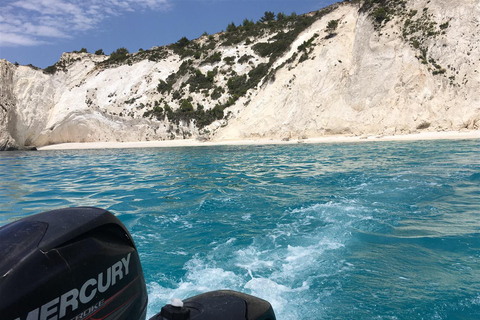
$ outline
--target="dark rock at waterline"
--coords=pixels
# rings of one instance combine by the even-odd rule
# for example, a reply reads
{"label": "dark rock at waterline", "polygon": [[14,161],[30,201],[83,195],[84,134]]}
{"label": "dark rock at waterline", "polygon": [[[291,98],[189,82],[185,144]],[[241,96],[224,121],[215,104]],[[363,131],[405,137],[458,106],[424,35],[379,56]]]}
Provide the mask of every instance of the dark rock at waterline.
{"label": "dark rock at waterline", "polygon": [[0,139],[0,151],[12,151],[17,150],[19,149],[17,144],[9,139]]}
{"label": "dark rock at waterline", "polygon": [[28,146],[20,147],[15,143],[10,140],[3,140],[5,141],[0,141],[0,151],[37,151],[37,148],[34,146]]}

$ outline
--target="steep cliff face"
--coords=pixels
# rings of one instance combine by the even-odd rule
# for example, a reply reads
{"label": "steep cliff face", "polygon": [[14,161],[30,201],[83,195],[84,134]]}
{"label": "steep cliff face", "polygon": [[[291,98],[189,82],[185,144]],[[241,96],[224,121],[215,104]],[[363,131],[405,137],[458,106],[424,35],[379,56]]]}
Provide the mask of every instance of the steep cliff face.
{"label": "steep cliff face", "polygon": [[[445,32],[424,40],[428,60],[435,61],[436,66],[420,57],[422,53],[409,43],[403,36],[405,22],[395,17],[378,29],[368,15],[351,6],[344,6],[317,22],[303,34],[298,43],[316,33],[320,35],[313,43],[314,47],[309,59],[298,65],[287,65],[277,72],[275,82],[268,84],[258,91],[247,107],[239,109],[236,118],[229,121],[229,125],[218,132],[217,139],[262,138],[272,137],[287,139],[336,134],[368,135],[379,134],[408,134],[419,130],[440,131],[469,129],[478,130],[480,126],[480,72],[479,29],[480,5],[478,1],[434,1],[409,1],[407,9],[419,16],[425,11],[431,14],[429,21],[439,25],[449,22]],[[329,39],[325,33],[327,22],[331,19],[339,19],[339,26],[334,37]]]}
{"label": "steep cliff face", "polygon": [[15,99],[13,91],[13,78],[14,70],[13,66],[9,63],[0,61],[0,151],[9,150],[13,150],[19,148],[15,141],[10,134],[10,126],[11,122],[9,117],[14,114]]}
{"label": "steep cliff face", "polygon": [[[419,131],[478,130],[480,126],[480,55],[480,4],[477,0],[441,1],[422,1],[393,2],[387,8],[369,7],[361,2],[340,4],[300,17],[285,17],[281,20],[260,24],[248,23],[223,33],[202,37],[194,41],[183,39],[174,44],[132,54],[119,53],[110,57],[81,53],[65,53],[50,74],[29,67],[15,66],[4,60],[0,60],[0,149],[29,145],[39,146],[61,142],[136,141],[193,138],[222,140],[260,138],[300,139],[335,134],[358,135],[405,134]],[[328,27],[332,20],[337,22],[337,28]]]}

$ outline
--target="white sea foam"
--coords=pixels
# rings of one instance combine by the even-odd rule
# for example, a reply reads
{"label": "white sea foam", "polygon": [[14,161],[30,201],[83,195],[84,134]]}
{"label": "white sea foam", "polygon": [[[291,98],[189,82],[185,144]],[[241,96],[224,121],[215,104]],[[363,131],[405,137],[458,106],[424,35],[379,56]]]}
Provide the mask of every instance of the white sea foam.
{"label": "white sea foam", "polygon": [[239,289],[243,281],[240,276],[236,275],[234,272],[225,270],[221,268],[210,267],[205,264],[205,261],[197,258],[193,258],[186,265],[187,272],[185,276],[174,288],[165,287],[155,282],[148,283],[149,299],[149,307],[147,319],[151,317],[156,313],[159,312],[161,307],[169,302],[173,297],[183,299],[205,292],[223,289]]}
{"label": "white sea foam", "polygon": [[345,227],[364,218],[363,209],[353,202],[346,201],[342,203],[330,202],[289,210],[279,219],[276,227],[268,231],[265,235],[254,238],[249,246],[241,246],[238,238],[229,238],[221,242],[212,241],[209,245],[211,249],[207,254],[197,254],[185,264],[186,275],[169,289],[157,283],[150,283],[149,288],[151,305],[157,309],[174,297],[184,298],[204,292],[221,289],[233,289],[257,296],[270,302],[276,312],[283,319],[300,319],[302,311],[294,305],[302,305],[304,300],[321,302],[322,298],[331,294],[331,289],[313,293],[309,290],[312,284],[351,269],[352,265],[343,260],[337,261],[333,252],[343,249],[351,234],[345,231]]}
{"label": "white sea foam", "polygon": [[250,246],[246,248],[238,250],[235,254],[236,256],[236,261],[235,266],[248,270],[250,272],[255,272],[261,270],[265,268],[274,268],[274,260],[265,259],[269,252],[265,251],[261,252],[255,247]]}
{"label": "white sea foam", "polygon": [[251,214],[246,214],[242,216],[242,219],[245,221],[250,221],[251,219]]}

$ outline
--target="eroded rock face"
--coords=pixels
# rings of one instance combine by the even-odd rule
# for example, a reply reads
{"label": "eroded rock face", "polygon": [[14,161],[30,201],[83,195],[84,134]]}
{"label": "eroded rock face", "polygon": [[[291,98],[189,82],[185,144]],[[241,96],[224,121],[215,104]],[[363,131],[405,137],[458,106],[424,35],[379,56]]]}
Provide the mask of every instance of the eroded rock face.
{"label": "eroded rock face", "polygon": [[[152,48],[151,53],[141,52],[131,55],[123,64],[105,65],[108,57],[84,53],[64,53],[54,73],[50,74],[25,66],[17,66],[0,59],[0,150],[69,142],[138,141],[194,138],[220,140],[262,138],[301,139],[330,135],[393,135],[414,133],[420,131],[480,130],[480,2],[473,0],[451,1],[407,1],[406,8],[411,20],[420,19],[425,11],[438,32],[435,36],[424,38],[420,46],[412,41],[413,35],[404,35],[405,21],[394,17],[378,29],[366,12],[359,10],[359,4],[339,3],[323,13],[299,35],[287,51],[273,63],[255,49],[256,42],[268,46],[278,31],[273,31],[234,45],[224,45],[221,33],[195,40],[200,47],[211,47],[200,59],[191,56],[183,57],[170,47]],[[252,70],[257,70],[267,64],[272,76],[264,78],[224,112],[227,117],[200,130],[192,120],[170,119],[167,109],[180,110],[186,99],[196,109],[201,107],[210,110],[231,100],[233,93],[228,80],[235,76],[250,79]],[[328,33],[327,26],[330,20],[338,20],[335,36]],[[199,84],[208,76],[215,85],[207,90]],[[215,54],[223,58],[207,60]]]}
{"label": "eroded rock face", "polygon": [[[8,133],[4,132],[0,133],[0,151],[9,151],[18,150],[18,146]],[[1,122],[1,117],[0,120]]]}
{"label": "eroded rock face", "polygon": [[15,67],[11,64],[3,60],[4,61],[0,61],[0,151],[19,149],[17,144],[10,134],[10,128],[11,122],[9,117],[14,113],[13,111],[15,104],[15,100],[13,90],[13,76]]}
{"label": "eroded rock face", "polygon": [[18,149],[18,146],[15,141],[11,136],[8,131],[8,109],[2,105],[0,105],[0,151],[5,151],[14,150]]}

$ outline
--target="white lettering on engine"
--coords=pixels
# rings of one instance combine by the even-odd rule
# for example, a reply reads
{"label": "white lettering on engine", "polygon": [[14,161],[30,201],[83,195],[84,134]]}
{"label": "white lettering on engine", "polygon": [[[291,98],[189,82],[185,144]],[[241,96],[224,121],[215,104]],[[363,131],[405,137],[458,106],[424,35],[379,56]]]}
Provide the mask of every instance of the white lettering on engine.
{"label": "white lettering on engine", "polygon": [[[78,289],[75,288],[29,312],[24,320],[58,320],[65,317],[68,309],[72,312],[79,308],[79,303],[86,304],[93,300],[98,291],[102,293],[106,291],[112,286],[129,274],[129,266],[131,254],[130,253],[103,272],[99,273],[96,279],[94,278],[89,279]],[[71,320],[82,319],[92,313],[104,304],[104,300],[101,300]],[[19,316],[16,320],[22,320]]]}

